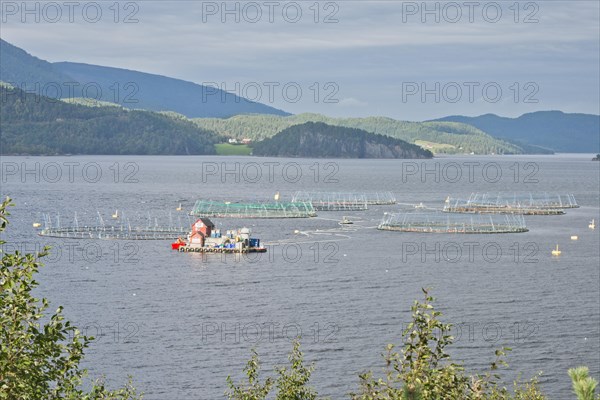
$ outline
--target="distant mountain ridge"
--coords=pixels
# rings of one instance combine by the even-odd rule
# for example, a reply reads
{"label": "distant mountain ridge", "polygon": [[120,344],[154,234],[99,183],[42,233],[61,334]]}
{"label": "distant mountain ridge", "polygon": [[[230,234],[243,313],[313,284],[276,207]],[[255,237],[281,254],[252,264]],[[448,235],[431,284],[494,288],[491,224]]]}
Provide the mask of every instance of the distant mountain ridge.
{"label": "distant mountain ridge", "polygon": [[468,124],[478,128],[496,137],[508,140],[517,143],[523,143],[538,146],[560,152],[575,152],[596,153],[600,151],[600,115],[573,113],[566,113],[559,111],[540,111],[524,114],[516,118],[503,117],[493,114],[487,114],[475,117],[470,117],[458,115],[440,118],[432,121],[457,122]]}
{"label": "distant mountain ridge", "polygon": [[[22,49],[0,39],[0,80],[28,90],[36,90],[36,84],[42,87],[48,85],[48,93],[41,92],[52,97],[91,97],[97,100],[116,103],[128,108],[136,108],[154,111],[174,111],[190,118],[201,117],[228,117],[233,115],[257,113],[261,114],[290,115],[286,112],[260,103],[253,102],[233,94],[221,90],[174,78],[125,69],[70,62],[49,63],[31,55]],[[81,91],[87,84],[87,95]],[[61,92],[57,94],[56,85]]]}
{"label": "distant mountain ridge", "polygon": [[11,84],[17,87],[26,86],[27,89],[31,90],[35,89],[36,82],[41,88],[46,85],[72,81],[72,78],[57,70],[51,63],[28,54],[26,51],[0,39],[0,80]]}
{"label": "distant mountain ridge", "polygon": [[429,151],[410,143],[384,135],[375,134],[359,129],[330,125],[319,122],[307,122],[302,124],[291,126],[278,133],[274,136],[254,144],[252,154],[260,156],[289,157],[331,158],[430,158],[434,155]]}
{"label": "distant mountain ridge", "polygon": [[[153,111],[174,111],[184,115],[189,118],[204,117],[214,117],[221,118],[244,114],[260,114],[291,115],[283,111],[260,103],[253,102],[213,87],[209,87],[178,79],[131,70],[78,63],[66,62],[52,63],[56,70],[74,78],[77,82],[96,82],[103,88],[103,96],[100,100],[110,101],[131,108],[140,108]],[[115,97],[116,84],[120,90],[120,95]]]}

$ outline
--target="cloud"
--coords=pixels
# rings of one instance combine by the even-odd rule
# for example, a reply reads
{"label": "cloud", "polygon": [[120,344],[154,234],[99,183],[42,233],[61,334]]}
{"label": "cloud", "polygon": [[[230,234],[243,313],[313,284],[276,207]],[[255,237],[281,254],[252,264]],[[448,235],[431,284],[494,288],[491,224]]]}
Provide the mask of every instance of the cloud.
{"label": "cloud", "polygon": [[349,98],[344,98],[342,99],[337,103],[337,107],[346,108],[364,108],[368,106],[368,102],[364,102],[352,97],[347,97]]}

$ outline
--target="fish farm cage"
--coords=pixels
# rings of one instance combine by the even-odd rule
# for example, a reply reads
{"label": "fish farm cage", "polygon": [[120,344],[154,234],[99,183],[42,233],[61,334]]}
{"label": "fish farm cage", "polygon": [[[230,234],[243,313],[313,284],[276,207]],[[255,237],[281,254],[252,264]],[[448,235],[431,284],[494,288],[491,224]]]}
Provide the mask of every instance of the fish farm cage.
{"label": "fish farm cage", "polygon": [[193,222],[190,215],[177,216],[177,221],[169,214],[169,223],[159,223],[158,217],[152,217],[148,214],[142,221],[138,218],[128,218],[123,214],[113,218],[107,223],[98,211],[94,221],[80,222],[76,212],[71,223],[66,225],[62,224],[58,213],[54,218],[48,214],[43,214],[43,226],[37,233],[42,236],[71,239],[95,239],[118,240],[173,240],[187,235]]}
{"label": "fish farm cage", "polygon": [[241,218],[307,218],[316,216],[316,211],[310,202],[295,201],[289,202],[233,202],[225,201],[197,200],[190,215],[201,217]]}
{"label": "fish farm cage", "polygon": [[534,215],[560,215],[565,213],[563,209],[576,208],[580,207],[572,194],[550,194],[546,193],[514,194],[502,194],[472,193],[468,199],[447,199],[443,211],[455,213],[486,213],[509,214]]}
{"label": "fish farm cage", "polygon": [[504,215],[462,214],[454,214],[435,211],[431,212],[417,212],[395,213],[386,214],[378,227],[381,230],[422,233],[452,233],[475,234],[519,233],[528,231],[523,216],[508,214]]}
{"label": "fish farm cage", "polygon": [[390,205],[396,203],[396,197],[390,192],[320,192],[298,191],[293,196],[292,201],[310,202],[316,211],[362,211],[367,210],[369,205]]}

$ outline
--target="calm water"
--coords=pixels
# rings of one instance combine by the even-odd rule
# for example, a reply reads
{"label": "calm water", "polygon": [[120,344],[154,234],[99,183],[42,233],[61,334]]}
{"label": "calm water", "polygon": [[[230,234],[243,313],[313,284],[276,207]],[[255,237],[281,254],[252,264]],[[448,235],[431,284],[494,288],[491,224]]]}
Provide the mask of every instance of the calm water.
{"label": "calm water", "polygon": [[[306,359],[317,364],[312,380],[319,393],[337,399],[357,388],[357,373],[370,369],[379,373],[384,365],[380,356],[387,343],[400,343],[402,326],[409,321],[411,301],[421,297],[420,287],[431,287],[446,320],[458,324],[452,355],[465,363],[469,371],[486,371],[496,348],[510,345],[508,381],[521,373],[527,378],[543,370],[540,380],[545,391],[554,399],[572,399],[567,368],[587,364],[597,379],[600,369],[599,229],[587,228],[592,217],[599,223],[599,166],[586,155],[523,157],[458,157],[421,161],[381,160],[327,160],[197,157],[3,157],[1,193],[15,199],[8,239],[23,251],[51,243],[55,247],[40,275],[39,295],[50,298],[52,306],[64,305],[67,317],[96,338],[85,361],[93,377],[105,374],[111,384],[122,384],[129,373],[148,399],[222,399],[228,373],[238,379],[253,347],[261,354],[265,374],[284,362],[293,337],[301,333]],[[196,198],[269,199],[279,190],[283,199],[302,189],[341,191],[393,191],[400,203],[420,203],[441,208],[446,197],[485,191],[548,192],[573,193],[581,207],[561,216],[527,217],[528,233],[509,235],[422,235],[374,230],[384,213],[403,206],[376,206],[365,212],[345,213],[357,222],[342,230],[337,223],[344,213],[320,213],[319,218],[287,220],[214,220],[222,229],[250,226],[257,237],[270,245],[269,252],[257,259],[181,254],[171,251],[168,242],[148,241],[128,242],[37,238],[31,224],[42,219],[41,213],[59,214],[62,225],[70,224],[76,211],[79,223],[96,220],[98,211],[106,221],[116,209],[133,220],[155,219],[186,222],[185,213],[174,211],[181,201],[188,211]],[[564,254],[554,259],[549,252],[558,243]]]}

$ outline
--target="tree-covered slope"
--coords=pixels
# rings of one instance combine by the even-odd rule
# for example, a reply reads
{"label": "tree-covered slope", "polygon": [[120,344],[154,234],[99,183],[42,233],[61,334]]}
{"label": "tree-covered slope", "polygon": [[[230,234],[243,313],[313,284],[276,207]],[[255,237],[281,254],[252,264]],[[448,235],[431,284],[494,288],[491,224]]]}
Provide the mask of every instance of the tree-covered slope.
{"label": "tree-covered slope", "polygon": [[267,115],[252,115],[236,116],[225,119],[204,118],[192,120],[200,127],[214,131],[225,137],[246,138],[257,140],[271,137],[287,127],[308,122],[321,122],[331,125],[361,129],[370,132],[390,136],[411,143],[422,141],[449,145],[442,148],[440,152],[448,153],[505,154],[518,154],[523,153],[523,149],[517,145],[493,137],[476,128],[465,124],[452,122],[412,122],[400,121],[384,117],[350,118],[333,118],[318,114],[300,114],[286,117]]}
{"label": "tree-covered slope", "polygon": [[176,120],[167,116],[152,112],[135,110],[128,110],[115,106],[104,107],[73,104],[28,93],[5,86],[0,86],[0,95],[3,100],[0,112],[0,153],[5,154],[138,154],[142,155],[167,154],[214,154],[215,135],[199,128],[187,120]]}
{"label": "tree-covered slope", "polygon": [[595,153],[600,151],[600,115],[569,113],[564,113],[560,111],[540,111],[532,113],[524,114],[517,118],[502,117],[492,114],[487,114],[476,117],[456,116],[450,116],[442,118],[435,121],[449,121],[470,124],[494,136],[531,145],[539,146],[561,152],[578,152]]}
{"label": "tree-covered slope", "polygon": [[432,158],[432,153],[417,146],[398,139],[383,135],[374,134],[363,130],[338,126],[334,126],[323,123],[306,122],[302,124],[292,126],[287,128],[270,138],[258,142],[253,145],[253,155],[265,156],[301,157],[320,158]]}

